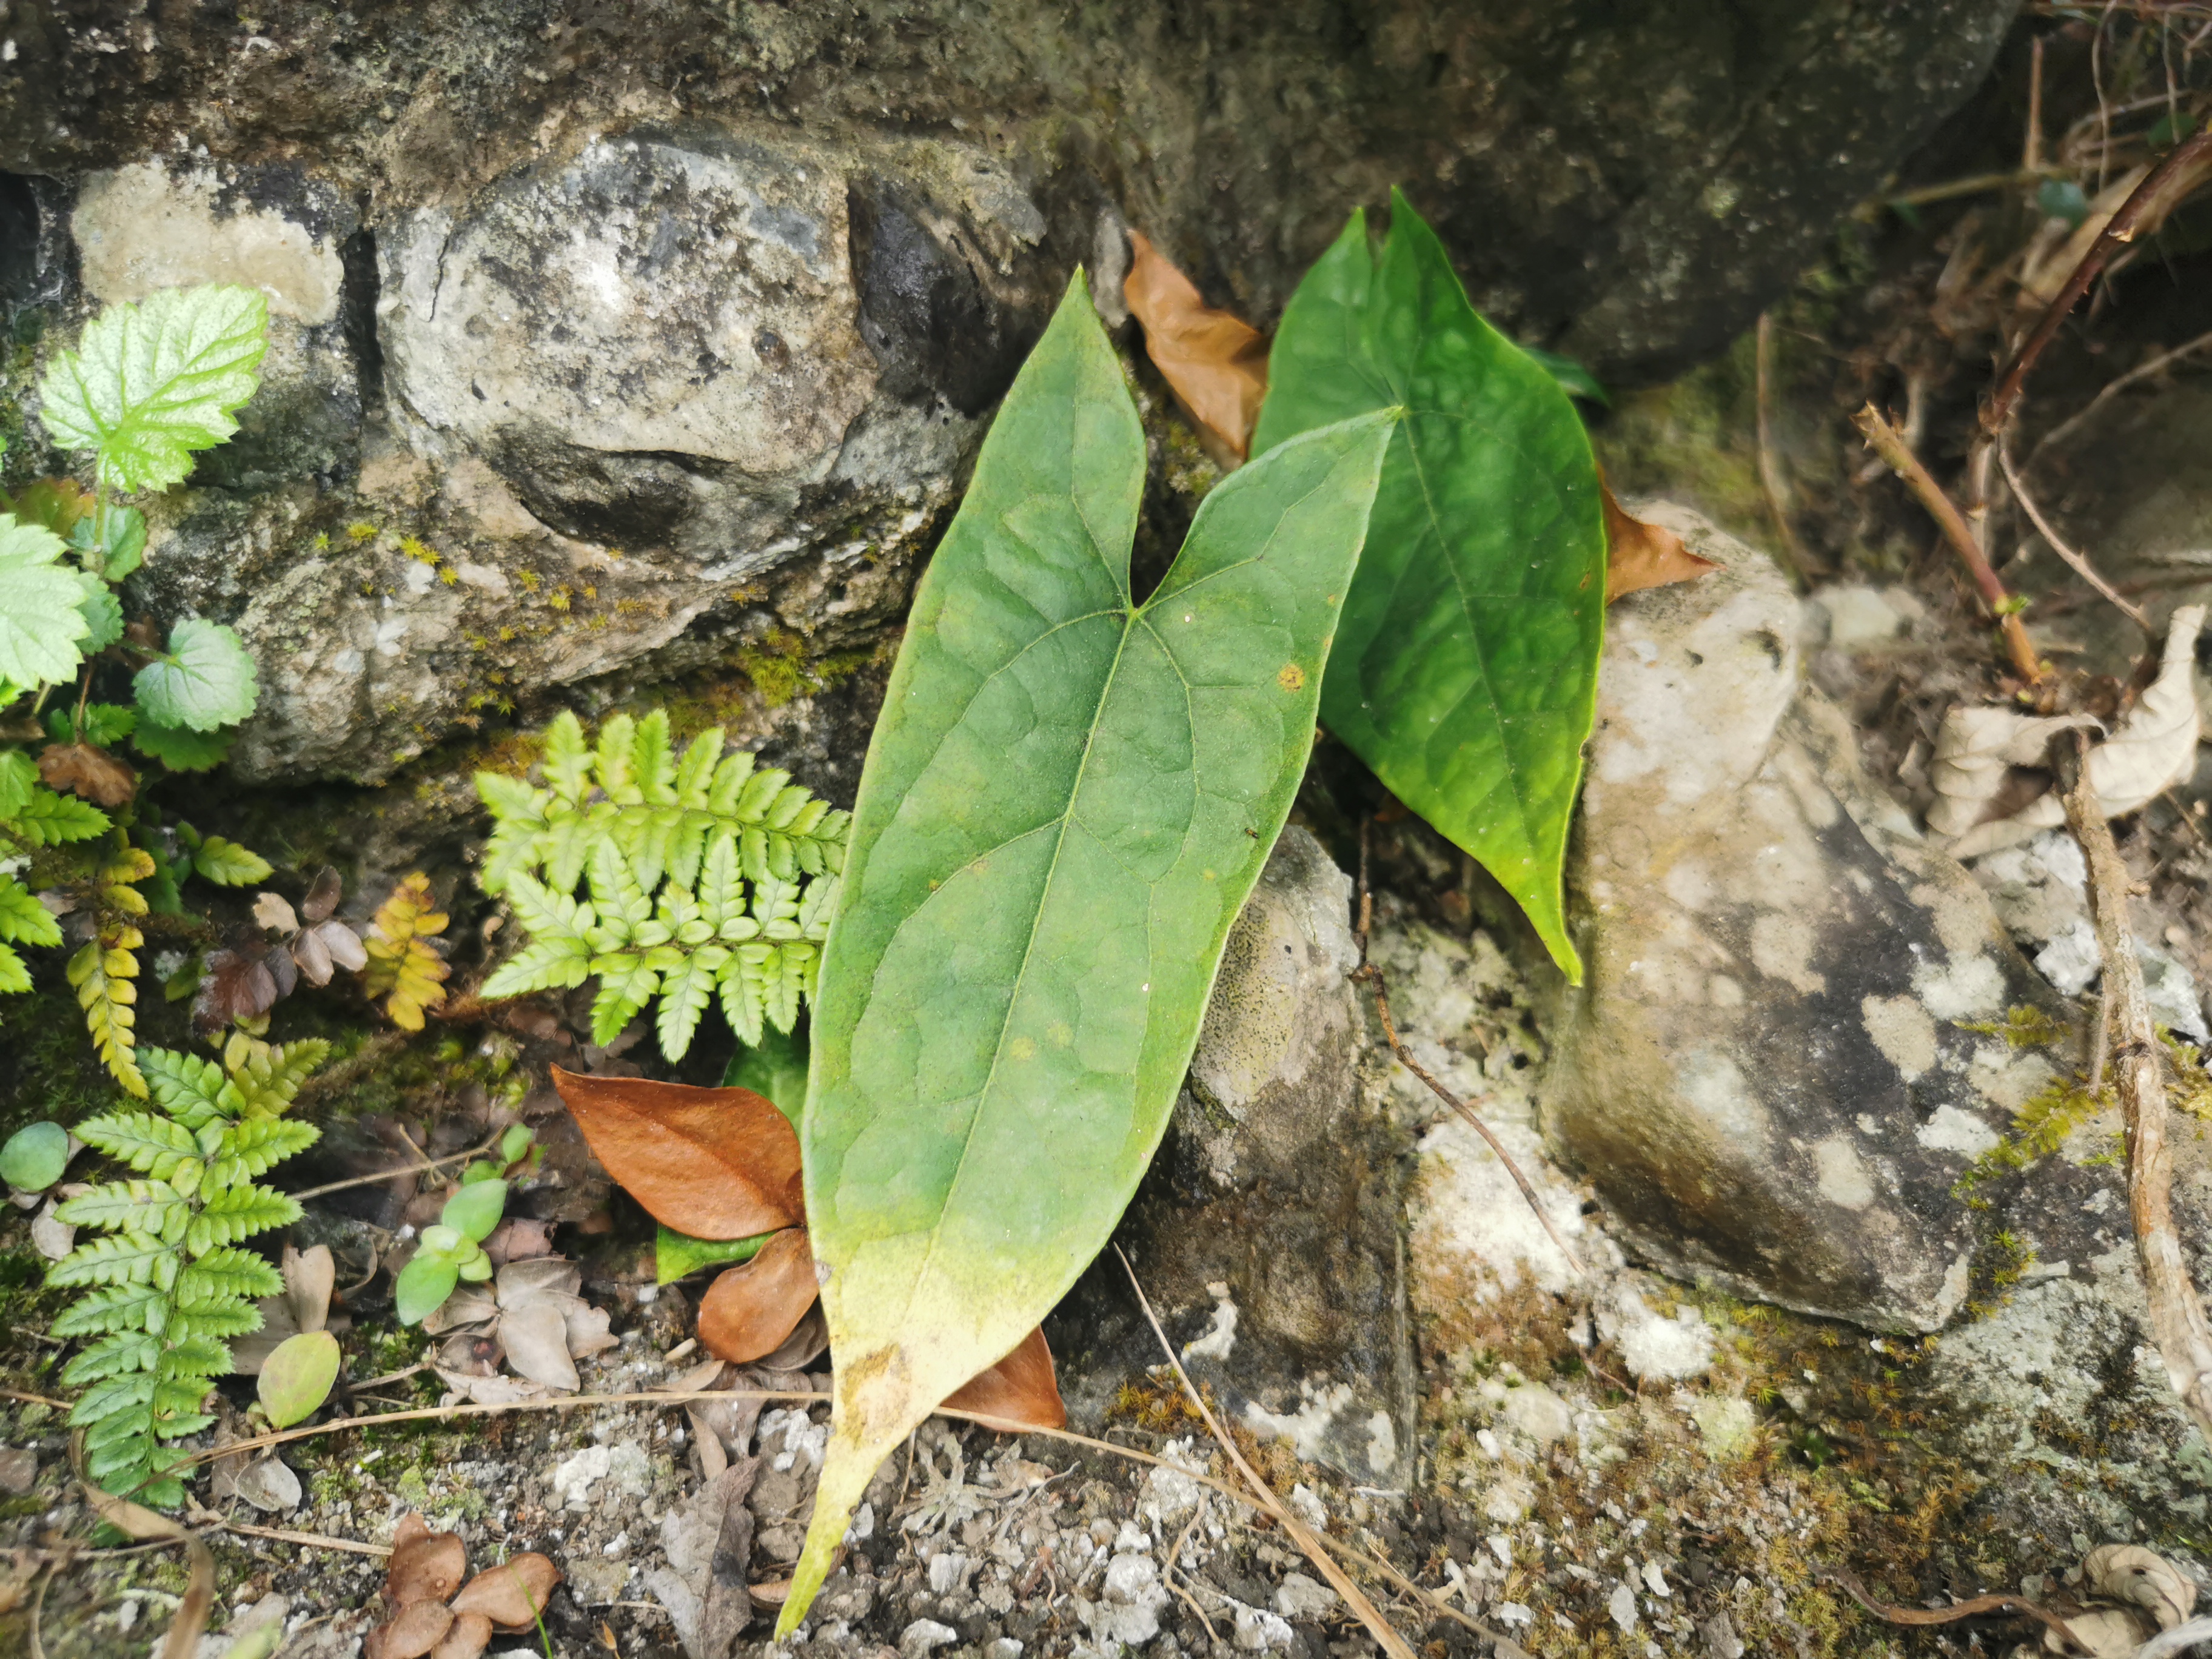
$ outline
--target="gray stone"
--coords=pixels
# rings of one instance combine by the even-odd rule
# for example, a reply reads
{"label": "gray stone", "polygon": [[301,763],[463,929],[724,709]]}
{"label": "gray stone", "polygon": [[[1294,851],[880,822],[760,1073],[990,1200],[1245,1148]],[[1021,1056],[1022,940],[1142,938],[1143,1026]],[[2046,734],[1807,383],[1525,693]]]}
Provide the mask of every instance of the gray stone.
{"label": "gray stone", "polygon": [[2068,1015],[2006,938],[1980,888],[1859,775],[1851,733],[1826,700],[1797,684],[1798,604],[1768,561],[1678,508],[1651,513],[1728,568],[1695,583],[1642,592],[1612,608],[1580,831],[1568,877],[1579,908],[1587,983],[1560,996],[1545,1115],[1547,1134],[1595,1184],[1617,1232],[1667,1271],[1802,1310],[1882,1327],[1934,1330],[1958,1309],[1966,1292],[1974,1230],[1954,1184],[2016,1109],[2053,1076],[2049,1060],[1968,1029],[2024,1002]]}
{"label": "gray stone", "polygon": [[360,226],[353,204],[328,184],[290,166],[224,167],[155,160],[91,174],[81,181],[69,222],[85,296],[100,306],[142,299],[162,289],[204,283],[233,283],[259,290],[269,302],[269,346],[259,368],[260,387],[238,416],[240,431],[229,442],[204,454],[195,467],[195,481],[234,489],[264,489],[283,481],[348,469],[357,457],[363,411],[358,362],[350,337],[363,319],[348,314],[344,244]]}
{"label": "gray stone", "polygon": [[1321,1],[1208,0],[1168,13],[1142,0],[1067,9],[948,0],[732,9],[701,0],[647,0],[586,26],[507,3],[417,13],[413,8],[264,7],[244,37],[227,14],[187,8],[149,27],[137,0],[16,0],[1,29],[14,82],[0,112],[0,170],[70,176],[141,159],[187,133],[235,162],[313,151],[386,214],[456,199],[518,163],[640,121],[762,119],[825,142],[871,131],[974,132],[1042,190],[1064,228],[1059,270],[1089,257],[1101,207],[1148,231],[1205,284],[1267,324],[1355,203],[1379,204],[1402,180],[1466,264],[1477,301],[1521,335],[1592,360],[1608,378],[1659,377],[1732,339],[1813,256],[1830,230],[1984,76],[2018,0],[1940,0],[1870,9],[1851,0],[1662,0],[1345,10]]}
{"label": "gray stone", "polygon": [[[1409,1138],[1366,1085],[1369,1044],[1348,974],[1358,960],[1349,927],[1352,883],[1307,831],[1286,829],[1231,935],[1183,1097],[1120,1235],[1193,1376],[1212,1385],[1247,1425],[1374,1486],[1395,1486],[1412,1478],[1413,1373],[1399,1224]],[[1092,1285],[1051,1329],[1057,1352],[1066,1340],[1064,1388],[1078,1416],[1098,1413],[1124,1378],[1159,1360],[1157,1342],[1095,1269]]]}

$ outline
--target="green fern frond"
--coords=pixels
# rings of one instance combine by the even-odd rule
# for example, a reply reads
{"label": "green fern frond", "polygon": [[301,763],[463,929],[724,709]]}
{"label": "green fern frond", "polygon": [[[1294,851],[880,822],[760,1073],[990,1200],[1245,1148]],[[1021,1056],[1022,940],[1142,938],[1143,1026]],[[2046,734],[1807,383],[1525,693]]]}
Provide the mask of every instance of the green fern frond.
{"label": "green fern frond", "polygon": [[18,954],[8,945],[0,942],[0,994],[23,994],[32,990],[33,984],[27,966]]}
{"label": "green fern frond", "polygon": [[71,1422],[86,1430],[87,1470],[93,1481],[147,1503],[181,1504],[185,1490],[164,1443],[201,1431],[215,1420],[201,1408],[213,1380],[233,1368],[228,1340],[260,1328],[257,1300],[282,1292],[283,1279],[268,1261],[239,1245],[249,1236],[293,1223],[301,1212],[295,1198],[252,1183],[252,1177],[314,1142],[318,1130],[279,1118],[308,1074],[327,1057],[328,1044],[313,1041],[276,1048],[239,1033],[226,1045],[221,1065],[162,1049],[144,1055],[155,1111],[109,1114],[79,1125],[80,1138],[147,1178],[106,1182],[69,1200],[57,1213],[73,1224],[104,1230],[48,1269],[49,1285],[94,1286],[54,1322],[57,1338],[99,1337],[68,1365],[64,1381],[91,1385],[72,1409]]}
{"label": "green fern frond", "polygon": [[0,875],[0,942],[51,947],[63,943],[58,919],[26,888],[11,875]]}
{"label": "green fern frond", "polygon": [[501,775],[479,774],[476,785],[495,823],[478,883],[487,892],[507,896],[527,942],[485,982],[484,995],[496,998],[578,986],[593,974],[601,981],[593,1011],[593,1040],[605,1043],[659,997],[655,1029],[665,1056],[674,1060],[687,1053],[708,1005],[717,1000],[742,1041],[757,1042],[767,1024],[788,1031],[811,994],[842,865],[849,817],[744,750],[729,750],[721,730],[706,732],[677,752],[664,710],[637,719],[615,715],[589,743],[574,714],[560,715],[544,732],[544,788]]}
{"label": "green fern frond", "polygon": [[[98,1054],[114,1079],[126,1091],[143,1099],[149,1095],[148,1085],[136,1061],[135,1041],[137,960],[135,952],[144,942],[137,928],[119,919],[110,919],[69,963],[64,976],[75,990]],[[136,896],[136,889],[125,886],[119,890]]]}
{"label": "green fern frond", "polygon": [[34,848],[51,847],[91,839],[107,831],[112,823],[106,813],[79,798],[35,787],[26,802],[0,825],[10,836]]}

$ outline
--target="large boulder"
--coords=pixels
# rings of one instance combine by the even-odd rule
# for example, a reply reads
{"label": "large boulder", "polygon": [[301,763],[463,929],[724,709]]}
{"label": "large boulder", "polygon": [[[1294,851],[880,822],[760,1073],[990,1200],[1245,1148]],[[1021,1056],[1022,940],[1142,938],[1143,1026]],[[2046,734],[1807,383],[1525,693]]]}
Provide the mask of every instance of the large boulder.
{"label": "large boulder", "polygon": [[2023,1004],[2064,1020],[2069,1012],[2016,951],[1972,876],[1923,840],[1906,814],[1860,776],[1850,730],[1822,696],[1798,683],[1798,603],[1769,561],[1683,512],[1653,514],[1727,568],[1693,584],[1641,592],[1613,606],[1599,688],[1599,709],[1570,883],[1580,902],[1586,984],[1561,996],[1545,1121],[1555,1145],[1589,1175],[1620,1233],[1667,1270],[1801,1310],[1883,1328],[1936,1330],[1966,1297],[1976,1231],[1958,1180],[2055,1072],[2050,1060],[1991,1032]]}
{"label": "large boulder", "polygon": [[[100,302],[156,283],[222,277],[263,286],[278,318],[268,382],[241,434],[161,506],[133,604],[160,617],[196,612],[238,624],[262,665],[264,709],[234,751],[242,774],[376,780],[516,699],[755,660],[802,691],[884,637],[950,504],[992,406],[1079,263],[1114,313],[1129,224],[1151,232],[1218,300],[1267,323],[1350,210],[1402,182],[1459,256],[1480,304],[1522,337],[1573,350],[1616,380],[1658,375],[1724,344],[1796,271],[1833,222],[1980,77],[2017,0],[1950,0],[1867,16],[1850,0],[1484,8],[1215,0],[1167,13],[1134,0],[1071,11],[953,3],[740,9],[657,0],[582,20],[541,0],[350,9],[276,3],[245,20],[184,7],[149,23],[137,0],[16,0],[0,18],[10,91],[0,111],[0,307],[45,312],[44,354]],[[35,420],[9,457],[12,477],[41,464]]]}

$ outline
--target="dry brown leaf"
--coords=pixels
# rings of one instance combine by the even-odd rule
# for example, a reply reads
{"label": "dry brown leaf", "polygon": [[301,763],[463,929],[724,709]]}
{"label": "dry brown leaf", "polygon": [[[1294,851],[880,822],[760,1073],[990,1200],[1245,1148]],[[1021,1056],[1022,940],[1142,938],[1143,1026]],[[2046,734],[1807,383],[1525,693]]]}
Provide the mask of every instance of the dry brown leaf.
{"label": "dry brown leaf", "polygon": [[1123,287],[1124,301],[1144,328],[1146,352],[1218,462],[1229,467],[1244,459],[1267,386],[1268,341],[1255,330],[1229,313],[1206,307],[1197,288],[1140,233],[1129,234],[1133,258]]}
{"label": "dry brown leaf", "polygon": [[83,743],[49,745],[41,753],[37,765],[41,780],[49,788],[73,793],[103,807],[115,808],[129,803],[136,794],[137,776],[131,768],[102,750]]}
{"label": "dry brown leaf", "polygon": [[517,1631],[532,1626],[562,1577],[557,1569],[545,1555],[533,1552],[517,1555],[505,1564],[480,1573],[451,1602],[454,1613],[479,1613],[501,1630]]}
{"label": "dry brown leaf", "polygon": [[370,939],[362,945],[367,971],[365,988],[370,997],[386,996],[386,1013],[402,1029],[412,1031],[424,1029],[424,1010],[447,1000],[443,982],[452,972],[441,956],[442,942],[434,938],[444,932],[450,918],[434,908],[434,899],[428,877],[417,871],[397,884],[372,920]]}
{"label": "dry brown leaf", "polygon": [[484,1240],[482,1248],[495,1267],[512,1261],[544,1258],[550,1255],[551,1222],[526,1218],[508,1217]]}
{"label": "dry brown leaf", "polygon": [[724,1359],[744,1364],[775,1352],[800,1324],[819,1293],[806,1231],[794,1226],[777,1234],[749,1261],[725,1271],[712,1283],[700,1305],[696,1332],[702,1346]]}
{"label": "dry brown leaf", "polygon": [[1057,1386],[1054,1363],[1041,1326],[1003,1359],[957,1389],[943,1403],[948,1407],[986,1415],[1030,1428],[1058,1429],[1066,1427],[1066,1412]]}
{"label": "dry brown leaf", "polygon": [[1601,501],[1607,547],[1607,603],[1643,589],[1692,580],[1719,568],[1716,562],[1690,551],[1674,532],[1629,514],[1601,481]]}
{"label": "dry brown leaf", "polygon": [[544,1397],[548,1391],[544,1385],[532,1381],[502,1376],[478,1376],[434,1365],[433,1369],[447,1386],[450,1395],[441,1403],[450,1404],[464,1399],[485,1406],[502,1406]]}
{"label": "dry brown leaf", "polygon": [[582,1075],[556,1067],[551,1077],[594,1154],[612,1177],[664,1225],[698,1239],[737,1239],[794,1226],[804,1219],[799,1143],[788,1119],[764,1097],[743,1088],[704,1089],[647,1080]]}
{"label": "dry brown leaf", "polygon": [[395,1553],[400,1547],[415,1540],[430,1535],[432,1530],[420,1512],[410,1511],[404,1514],[395,1524],[391,1547]]}
{"label": "dry brown leaf", "polygon": [[453,1622],[453,1615],[442,1601],[416,1600],[404,1605],[387,1621],[371,1632],[364,1643],[364,1653],[376,1659],[425,1659],[444,1638]]}
{"label": "dry brown leaf", "polygon": [[300,921],[290,902],[278,893],[265,890],[258,894],[252,909],[252,915],[257,926],[271,932],[289,935],[299,931]]}
{"label": "dry brown leaf", "polygon": [[829,1349],[829,1334],[826,1318],[818,1300],[775,1350],[755,1362],[762,1369],[787,1371],[800,1371]]}
{"label": "dry brown leaf", "polygon": [[333,867],[325,865],[318,873],[300,907],[300,915],[307,924],[313,924],[325,921],[332,915],[342,895],[342,879]]}
{"label": "dry brown leaf", "polygon": [[280,1272],[285,1282],[284,1297],[297,1332],[325,1330],[335,1285],[336,1267],[330,1248],[317,1244],[302,1252],[287,1244],[280,1259]]}
{"label": "dry brown leaf", "polygon": [[446,1636],[432,1651],[430,1659],[478,1659],[488,1646],[494,1632],[490,1620],[479,1613],[465,1613],[456,1616]]}
{"label": "dry brown leaf", "polygon": [[499,1339],[506,1351],[507,1364],[521,1376],[557,1389],[574,1393],[580,1385],[568,1345],[563,1310],[549,1299],[530,1301],[514,1309],[503,1309],[499,1324]]}
{"label": "dry brown leaf", "polygon": [[2107,1544],[2091,1550],[2083,1560],[2083,1571],[2092,1593],[2142,1608],[2154,1619],[2160,1631],[2174,1629],[2187,1620],[2197,1601],[2197,1586],[2165,1558],[2141,1546]]}
{"label": "dry brown leaf", "polygon": [[426,1599],[445,1603],[458,1590],[466,1576],[466,1548],[458,1533],[428,1531],[417,1515],[409,1516],[417,1527],[403,1540],[397,1537],[387,1569],[386,1595],[395,1607]]}
{"label": "dry brown leaf", "polygon": [[290,959],[280,951],[273,951],[266,940],[255,937],[240,940],[234,947],[216,950],[207,956],[192,1007],[195,1026],[204,1034],[217,1031],[235,1020],[256,1018],[268,1012],[287,988],[279,982],[280,971],[289,981],[293,972]]}
{"label": "dry brown leaf", "polygon": [[[2158,677],[2106,740],[2091,749],[2085,763],[2087,779],[2107,818],[2130,814],[2190,775],[2195,765],[2201,718],[2193,688],[2195,647],[2205,619],[2206,606],[2178,606],[2169,622]],[[1953,709],[1938,737],[1935,771],[1938,790],[1945,797],[1929,815],[1929,828],[1958,836],[1948,850],[1961,860],[2002,848],[2066,822],[2063,800],[2054,788],[2008,816],[1977,823],[1959,805],[1962,757],[1946,750],[1954,729],[1988,733],[1983,746],[2014,757],[2047,741],[2050,728],[2087,721],[2033,720],[2002,708]],[[1963,820],[1966,827],[1955,832],[1944,827]],[[1975,780],[1987,782],[1986,769]]]}

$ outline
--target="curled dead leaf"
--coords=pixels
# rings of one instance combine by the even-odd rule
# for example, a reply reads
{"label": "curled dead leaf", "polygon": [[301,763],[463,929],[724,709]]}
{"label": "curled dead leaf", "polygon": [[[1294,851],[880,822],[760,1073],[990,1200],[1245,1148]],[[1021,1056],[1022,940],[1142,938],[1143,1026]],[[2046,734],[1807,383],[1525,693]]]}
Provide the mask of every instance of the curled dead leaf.
{"label": "curled dead leaf", "polygon": [[[2106,817],[2121,817],[2138,810],[2166,789],[2190,776],[2195,764],[2201,718],[2193,688],[2195,647],[2205,619],[2206,606],[2187,605],[2172,613],[2157,677],[2106,739],[2089,750],[2085,770]],[[1933,771],[1941,799],[1928,816],[1930,829],[1958,836],[1948,850],[1962,860],[2009,846],[2066,821],[2063,800],[2051,788],[2008,815],[1980,821],[1991,795],[1975,796],[1993,776],[1988,754],[1997,756],[1996,779],[2002,784],[2003,763],[2033,764],[2017,757],[2033,751],[2037,761],[2052,731],[2087,720],[2035,720],[2001,708],[1954,708],[1939,735]]]}
{"label": "curled dead leaf", "polygon": [[2161,1631],[2174,1629],[2187,1620],[2197,1599],[2197,1586],[2164,1557],[2139,1546],[2107,1544],[2091,1550],[2082,1563],[2088,1588],[2094,1594],[2142,1608],[2149,1614]]}
{"label": "curled dead leaf", "polygon": [[41,781],[50,788],[72,793],[102,807],[115,808],[129,803],[136,794],[137,775],[131,769],[101,749],[82,743],[49,745],[41,753],[37,765]]}
{"label": "curled dead leaf", "polygon": [[466,1548],[458,1533],[422,1530],[414,1534],[403,1541],[396,1542],[387,1568],[386,1596],[396,1607],[426,1600],[443,1603],[449,1601],[466,1577]]}
{"label": "curled dead leaf", "polygon": [[1607,545],[1607,603],[1643,589],[1692,580],[1719,568],[1717,563],[1689,550],[1678,535],[1661,525],[1633,518],[1620,505],[1609,489],[1601,483],[1601,501]]}
{"label": "curled dead leaf", "polygon": [[446,1636],[455,1617],[441,1601],[419,1600],[403,1606],[389,1620],[372,1631],[362,1644],[365,1659],[425,1659]]}
{"label": "curled dead leaf", "polygon": [[749,1261],[723,1272],[702,1299],[697,1322],[698,1340],[712,1354],[743,1364],[775,1352],[800,1324],[817,1298],[818,1286],[805,1230],[793,1227],[777,1234]]}
{"label": "curled dead leaf", "polygon": [[516,1631],[533,1626],[561,1579],[560,1571],[545,1555],[533,1552],[517,1555],[506,1563],[479,1574],[451,1602],[454,1614],[480,1613],[499,1630]]}
{"label": "curled dead leaf", "polygon": [[1009,1355],[956,1391],[944,1403],[948,1407],[979,1413],[1029,1428],[1059,1429],[1066,1426],[1066,1413],[1056,1384],[1054,1366],[1042,1327],[1033,1330]]}
{"label": "curled dead leaf", "polygon": [[766,1098],[743,1088],[702,1089],[642,1079],[577,1074],[556,1066],[551,1078],[599,1161],[659,1222],[695,1238],[737,1239],[797,1225],[804,1219],[799,1143],[788,1119]]}
{"label": "curled dead leaf", "polygon": [[1253,428],[1267,390],[1268,343],[1255,329],[1227,312],[1206,307],[1196,287],[1140,233],[1129,233],[1133,262],[1123,284],[1124,300],[1144,329],[1146,352],[1218,463],[1231,467],[1246,458]]}

